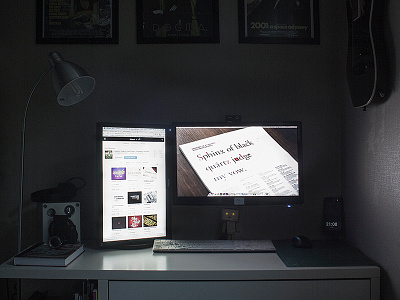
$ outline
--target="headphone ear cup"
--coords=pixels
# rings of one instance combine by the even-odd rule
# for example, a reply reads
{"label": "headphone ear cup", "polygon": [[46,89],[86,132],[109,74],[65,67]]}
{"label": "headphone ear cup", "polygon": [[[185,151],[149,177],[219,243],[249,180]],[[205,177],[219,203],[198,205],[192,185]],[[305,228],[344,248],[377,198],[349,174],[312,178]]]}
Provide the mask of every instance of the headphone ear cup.
{"label": "headphone ear cup", "polygon": [[57,248],[61,247],[62,243],[61,239],[57,236],[53,236],[49,239],[48,243],[50,247],[54,249],[59,249]]}

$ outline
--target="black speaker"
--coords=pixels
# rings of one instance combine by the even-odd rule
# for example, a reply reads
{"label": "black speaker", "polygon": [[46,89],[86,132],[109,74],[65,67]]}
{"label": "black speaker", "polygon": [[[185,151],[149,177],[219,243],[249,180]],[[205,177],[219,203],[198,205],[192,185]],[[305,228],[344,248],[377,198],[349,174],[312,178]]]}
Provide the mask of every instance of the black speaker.
{"label": "black speaker", "polygon": [[43,211],[43,242],[51,244],[55,243],[66,244],[73,244],[80,243],[80,202],[68,202],[66,203],[43,203],[42,207]]}
{"label": "black speaker", "polygon": [[324,199],[323,206],[323,231],[325,235],[332,236],[345,236],[344,208],[343,201],[342,197],[328,197]]}

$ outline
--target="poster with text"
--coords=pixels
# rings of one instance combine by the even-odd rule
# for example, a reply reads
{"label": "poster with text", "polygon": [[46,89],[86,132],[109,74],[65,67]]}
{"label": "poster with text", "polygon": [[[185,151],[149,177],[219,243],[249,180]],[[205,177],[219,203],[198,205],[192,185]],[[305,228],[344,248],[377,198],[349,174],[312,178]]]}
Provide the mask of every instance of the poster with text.
{"label": "poster with text", "polygon": [[318,5],[318,0],[241,0],[239,3],[239,23],[240,27],[239,40],[242,43],[298,43],[319,44],[319,28]]}
{"label": "poster with text", "polygon": [[137,17],[138,43],[219,43],[219,9],[218,0],[137,0],[136,4],[137,8]]}
{"label": "poster with text", "polygon": [[107,43],[118,44],[118,0],[37,0],[37,36],[36,41],[41,44],[50,43],[100,43],[104,44]]}

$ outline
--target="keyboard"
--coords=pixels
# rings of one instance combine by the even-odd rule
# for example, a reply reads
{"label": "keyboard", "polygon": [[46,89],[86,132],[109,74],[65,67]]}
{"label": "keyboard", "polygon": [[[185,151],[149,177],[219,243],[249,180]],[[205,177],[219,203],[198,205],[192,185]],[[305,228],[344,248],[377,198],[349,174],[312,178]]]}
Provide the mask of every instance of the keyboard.
{"label": "keyboard", "polygon": [[153,253],[164,253],[168,252],[175,253],[253,253],[270,253],[277,252],[271,240],[186,240],[164,239],[155,239],[153,246]]}

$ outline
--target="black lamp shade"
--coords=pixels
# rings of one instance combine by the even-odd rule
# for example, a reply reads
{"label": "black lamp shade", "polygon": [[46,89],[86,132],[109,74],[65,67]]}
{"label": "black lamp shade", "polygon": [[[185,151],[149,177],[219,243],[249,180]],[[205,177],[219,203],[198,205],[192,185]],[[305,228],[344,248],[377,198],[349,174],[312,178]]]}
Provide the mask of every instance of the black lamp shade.
{"label": "black lamp shade", "polygon": [[68,106],[76,104],[86,98],[92,91],[95,85],[95,79],[88,74],[87,72],[77,65],[73,63],[64,60],[58,52],[51,52],[49,55],[49,60],[53,68],[53,73],[52,77],[54,89],[56,93],[58,103],[63,106]]}

